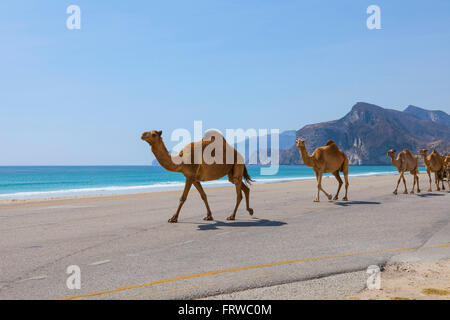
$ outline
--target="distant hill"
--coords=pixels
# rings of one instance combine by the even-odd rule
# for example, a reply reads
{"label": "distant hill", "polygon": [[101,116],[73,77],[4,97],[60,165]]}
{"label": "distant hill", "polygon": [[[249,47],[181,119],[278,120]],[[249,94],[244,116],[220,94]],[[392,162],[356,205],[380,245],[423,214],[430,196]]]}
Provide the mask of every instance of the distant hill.
{"label": "distant hill", "polygon": [[[386,155],[387,150],[394,148],[399,151],[407,148],[416,154],[420,148],[436,149],[440,152],[450,152],[450,125],[446,122],[450,116],[442,111],[430,111],[410,106],[404,112],[389,109],[363,102],[359,102],[352,107],[351,111],[342,118],[338,120],[309,125],[305,126],[296,132],[296,137],[301,137],[305,139],[307,148],[310,153],[317,147],[325,145],[329,139],[334,140],[337,144],[347,155],[351,165],[371,165],[390,164],[390,160]],[[301,164],[302,161],[294,142],[290,149],[280,152],[280,164]]]}
{"label": "distant hill", "polygon": [[[266,149],[261,151],[265,151],[270,158],[271,152],[271,133],[266,136],[259,137],[253,138],[247,138],[245,141],[245,154],[244,156],[247,164],[251,159],[253,164],[256,162],[260,163],[258,154],[260,149],[260,141],[264,139],[266,142]],[[280,133],[279,136],[279,141],[278,150],[284,150],[288,149],[295,143],[296,135],[296,130],[288,130]],[[238,148],[238,144],[234,144],[234,148]]]}
{"label": "distant hill", "polygon": [[413,115],[422,120],[429,120],[437,123],[442,124],[449,126],[450,126],[450,115],[442,111],[438,110],[426,110],[415,106],[409,105],[404,111],[404,112],[409,113]]}

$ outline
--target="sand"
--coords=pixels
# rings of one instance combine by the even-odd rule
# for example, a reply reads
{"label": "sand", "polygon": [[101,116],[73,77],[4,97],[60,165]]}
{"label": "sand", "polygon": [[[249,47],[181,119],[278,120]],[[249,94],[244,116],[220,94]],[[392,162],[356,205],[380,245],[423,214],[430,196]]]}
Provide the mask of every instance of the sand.
{"label": "sand", "polygon": [[450,259],[443,259],[438,261],[428,262],[400,263],[388,264],[385,269],[381,274],[381,290],[372,290],[366,289],[359,294],[348,299],[354,299],[369,300],[373,299],[380,300],[450,300]]}

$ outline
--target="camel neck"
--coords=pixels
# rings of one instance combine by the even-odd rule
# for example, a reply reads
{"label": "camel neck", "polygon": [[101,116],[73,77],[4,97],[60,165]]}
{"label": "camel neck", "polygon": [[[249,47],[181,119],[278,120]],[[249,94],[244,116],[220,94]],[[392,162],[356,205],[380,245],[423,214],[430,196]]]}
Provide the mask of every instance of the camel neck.
{"label": "camel neck", "polygon": [[421,155],[423,156],[424,160],[424,163],[427,167],[429,164],[429,162],[427,156],[429,155],[426,154]]}
{"label": "camel neck", "polygon": [[400,159],[397,158],[396,160],[395,155],[393,155],[389,157],[391,157],[391,159],[392,165],[398,168],[400,165]]}
{"label": "camel neck", "polygon": [[313,167],[313,163],[311,158],[307,152],[307,151],[305,146],[300,146],[299,149],[299,151],[305,165],[312,167]]}
{"label": "camel neck", "polygon": [[162,142],[157,144],[151,147],[151,150],[154,154],[157,160],[162,167],[169,171],[178,172],[180,168],[180,165],[175,164],[172,159],[172,156],[170,155],[163,142],[161,141]]}

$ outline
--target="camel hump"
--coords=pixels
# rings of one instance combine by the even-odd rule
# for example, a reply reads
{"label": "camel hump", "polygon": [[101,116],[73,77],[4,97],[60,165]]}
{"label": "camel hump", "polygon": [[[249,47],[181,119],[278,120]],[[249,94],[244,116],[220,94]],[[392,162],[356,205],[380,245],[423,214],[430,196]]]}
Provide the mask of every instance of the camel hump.
{"label": "camel hump", "polygon": [[214,141],[216,138],[220,138],[225,139],[221,132],[217,131],[219,130],[212,130],[214,129],[206,131],[204,135],[203,136],[202,140],[210,141]]}
{"label": "camel hump", "polygon": [[404,149],[403,152],[404,153],[408,155],[411,155],[412,157],[412,154],[409,149]]}
{"label": "camel hump", "polygon": [[332,140],[328,140],[325,146],[323,146],[327,148],[329,152],[338,152],[339,150],[339,149],[336,143]]}

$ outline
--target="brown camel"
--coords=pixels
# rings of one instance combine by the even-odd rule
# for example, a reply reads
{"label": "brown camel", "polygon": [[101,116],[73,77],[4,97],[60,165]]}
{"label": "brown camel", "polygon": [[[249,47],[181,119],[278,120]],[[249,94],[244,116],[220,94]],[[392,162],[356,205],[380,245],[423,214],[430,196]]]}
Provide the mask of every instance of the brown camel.
{"label": "brown camel", "polygon": [[446,171],[446,177],[448,185],[449,191],[450,189],[450,154],[446,154],[448,155],[444,158],[444,167]]}
{"label": "brown camel", "polygon": [[[207,214],[204,220],[213,220],[206,195],[201,185],[200,181],[209,181],[216,180],[228,175],[228,180],[235,185],[237,196],[236,202],[234,210],[227,220],[235,220],[236,212],[242,199],[242,191],[244,192],[246,201],[246,208],[250,215],[253,215],[253,209],[249,207],[249,198],[250,190],[248,186],[252,181],[246,169],[243,157],[231,146],[227,143],[221,134],[216,131],[209,131],[209,139],[204,138],[200,141],[187,144],[181,152],[177,155],[171,155],[166,148],[162,139],[162,131],[150,131],[143,133],[141,139],[149,143],[151,150],[162,167],[169,171],[182,173],[186,178],[185,187],[176,212],[168,221],[172,223],[177,222],[180,211],[186,199],[192,185],[197,189],[207,209]],[[211,162],[205,161],[204,154],[205,149],[215,141],[215,137],[220,137],[221,146],[223,146],[223,161]],[[231,159],[226,158],[227,152],[231,152]],[[215,151],[220,152],[220,150],[215,150],[210,153],[214,156]],[[200,161],[195,161],[198,154]],[[197,151],[201,151],[200,155]]]}
{"label": "brown camel", "polygon": [[334,142],[330,140],[327,142],[325,146],[317,148],[310,156],[305,148],[305,139],[297,139],[296,144],[305,165],[312,167],[315,173],[318,184],[317,189],[317,195],[313,202],[319,202],[319,195],[321,190],[327,197],[331,201],[332,195],[327,193],[322,187],[322,177],[323,173],[332,173],[336,178],[339,184],[334,200],[338,200],[338,195],[343,183],[341,178],[339,172],[343,172],[345,183],[345,195],[342,200],[346,201],[348,200],[347,196],[349,183],[348,180],[348,160],[344,152],[338,148]]}
{"label": "brown camel", "polygon": [[397,194],[398,187],[401,180],[403,180],[404,186],[405,188],[404,193],[407,194],[406,182],[404,177],[404,173],[408,171],[412,174],[414,179],[412,188],[411,193],[412,195],[414,192],[414,188],[417,181],[417,192],[420,193],[419,185],[418,170],[418,158],[411,153],[407,148],[398,154],[397,158],[395,158],[396,149],[390,149],[387,154],[392,160],[392,165],[398,169],[400,176],[398,180],[397,185],[393,193]]}
{"label": "brown camel", "polygon": [[423,157],[429,179],[429,187],[428,191],[431,192],[433,187],[431,187],[432,183],[431,172],[434,172],[435,176],[435,182],[437,191],[440,191],[439,182],[442,181],[442,189],[445,190],[443,178],[443,174],[444,166],[443,160],[440,154],[435,150],[428,156],[428,150],[422,148],[419,152]]}

